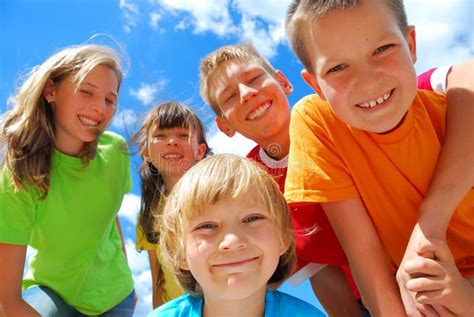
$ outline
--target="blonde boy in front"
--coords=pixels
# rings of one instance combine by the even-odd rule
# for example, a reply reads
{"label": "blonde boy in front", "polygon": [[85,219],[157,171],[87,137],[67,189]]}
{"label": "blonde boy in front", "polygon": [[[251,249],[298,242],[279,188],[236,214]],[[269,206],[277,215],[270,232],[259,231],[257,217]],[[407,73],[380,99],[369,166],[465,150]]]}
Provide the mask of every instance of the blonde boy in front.
{"label": "blonde boy in front", "polygon": [[[275,179],[283,192],[287,169],[287,161],[290,143],[289,136],[290,109],[287,96],[293,91],[293,86],[282,72],[276,69],[249,44],[223,46],[212,52],[202,60],[200,67],[201,96],[212,108],[216,115],[216,122],[220,130],[231,138],[236,131],[259,144],[246,156],[261,164]],[[297,233],[297,245],[298,269],[303,268],[298,276],[311,277],[311,283],[317,298],[330,316],[358,316],[360,312],[356,301],[360,296],[351,276],[347,260],[326,216],[319,204],[308,204],[304,206],[290,206],[294,227]]]}
{"label": "blonde boy in front", "polygon": [[295,260],[294,248],[295,244],[289,209],[284,198],[273,178],[254,162],[234,155],[215,155],[202,160],[189,170],[175,186],[167,200],[160,227],[161,231],[160,242],[165,260],[170,266],[182,287],[190,293],[171,301],[154,311],[150,316],[203,316],[207,317],[218,316],[280,317],[287,316],[324,316],[321,312],[311,305],[296,298],[275,290],[292,271]]}
{"label": "blonde boy in front", "polygon": [[[446,183],[436,189],[449,193],[453,191],[460,200],[438,201],[439,206],[448,208],[439,210],[435,204],[420,205],[427,192],[434,172],[445,133],[446,99],[440,95],[416,90],[416,77],[413,64],[416,60],[416,46],[415,29],[407,25],[403,2],[399,0],[327,1],[303,1],[293,1],[289,9],[287,31],[294,50],[306,68],[302,73],[304,79],[328,104],[315,95],[304,98],[293,110],[290,128],[291,143],[288,174],[285,195],[289,201],[318,201],[322,203],[347,255],[365,302],[374,316],[402,316],[406,314],[434,316],[441,315],[472,316],[474,312],[474,234],[474,194],[471,188],[474,181],[471,164],[466,164],[465,174],[457,174],[466,186],[460,189],[456,184]],[[425,256],[406,263],[403,268],[410,273],[405,286],[400,283],[404,306],[395,279],[395,270],[410,251]],[[472,148],[472,138],[466,138],[466,149]],[[424,243],[414,246],[411,239]],[[418,238],[424,234],[428,241]]]}

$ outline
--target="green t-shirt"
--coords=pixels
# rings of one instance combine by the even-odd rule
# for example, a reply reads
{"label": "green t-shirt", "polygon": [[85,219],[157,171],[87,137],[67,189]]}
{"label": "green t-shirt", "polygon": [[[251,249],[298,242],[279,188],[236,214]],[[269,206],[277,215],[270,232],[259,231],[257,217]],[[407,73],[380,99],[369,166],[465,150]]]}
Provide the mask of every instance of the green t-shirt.
{"label": "green t-shirt", "polygon": [[130,161],[123,138],[110,132],[105,132],[100,139],[96,156],[86,167],[79,159],[54,151],[49,192],[46,199],[39,201],[37,189],[15,191],[11,181],[11,172],[5,168],[0,171],[0,242],[18,245],[29,245],[38,250],[37,254],[31,257],[29,265],[30,269],[23,281],[23,289],[36,285],[43,285],[52,289],[68,303],[84,314],[99,314],[110,309],[122,301],[133,289],[132,276],[122,249],[121,239],[115,222],[123,197],[131,189]]}

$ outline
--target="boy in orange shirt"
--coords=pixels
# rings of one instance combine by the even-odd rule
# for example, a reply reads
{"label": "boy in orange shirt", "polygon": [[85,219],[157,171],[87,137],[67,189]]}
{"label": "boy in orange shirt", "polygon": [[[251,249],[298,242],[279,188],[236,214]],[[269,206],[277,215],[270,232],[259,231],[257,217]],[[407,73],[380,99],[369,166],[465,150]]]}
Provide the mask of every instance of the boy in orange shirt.
{"label": "boy in orange shirt", "polygon": [[[322,1],[293,1],[288,12],[287,31],[293,48],[305,67],[302,77],[319,94],[303,98],[293,109],[290,130],[291,141],[288,174],[285,195],[290,202],[321,202],[324,209],[344,249],[365,302],[373,315],[425,315],[452,314],[456,316],[472,316],[474,312],[474,235],[474,193],[471,189],[474,182],[474,170],[472,166],[472,128],[467,129],[467,136],[454,133],[458,127],[452,127],[448,134],[460,139],[448,146],[456,160],[443,155],[436,171],[437,177],[431,182],[445,137],[447,101],[444,96],[416,89],[416,76],[413,65],[416,60],[415,29],[407,24],[402,0]],[[473,117],[473,108],[467,101],[459,126],[469,127]],[[394,274],[399,265],[399,292]],[[472,100],[472,93],[461,91],[464,95]],[[472,85],[472,74],[465,76]]]}

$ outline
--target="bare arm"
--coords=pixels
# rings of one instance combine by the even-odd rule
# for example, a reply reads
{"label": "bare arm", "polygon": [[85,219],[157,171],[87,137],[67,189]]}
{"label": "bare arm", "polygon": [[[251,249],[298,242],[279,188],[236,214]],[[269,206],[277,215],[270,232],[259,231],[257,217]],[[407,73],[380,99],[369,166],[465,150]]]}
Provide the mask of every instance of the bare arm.
{"label": "bare arm", "polygon": [[153,251],[148,251],[148,254],[151,272],[152,278],[152,301],[153,309],[154,309],[163,304],[163,291],[162,289],[158,289],[157,284],[158,273],[160,269],[160,263],[158,262],[156,253],[153,249]]}
{"label": "bare arm", "polygon": [[360,311],[357,303],[355,299],[351,288],[342,269],[340,267],[332,265],[328,265],[312,276],[310,280],[312,288],[319,301],[329,316],[360,316]]}
{"label": "bare arm", "polygon": [[404,316],[405,313],[394,275],[391,270],[389,262],[384,248],[376,232],[364,206],[360,198],[353,199],[335,202],[321,203],[348,258],[352,272],[365,304],[366,304],[372,316]]}
{"label": "bare arm", "polygon": [[448,106],[447,111],[447,127],[444,145],[428,192],[420,207],[419,225],[428,236],[439,237],[444,237],[451,217],[458,205],[467,194],[474,184],[474,94],[474,59],[466,63],[454,66],[448,76],[447,87]]}
{"label": "bare arm", "polygon": [[434,239],[446,240],[446,232],[451,218],[456,208],[474,184],[474,127],[473,123],[474,115],[474,60],[454,66],[448,76],[447,87],[448,106],[447,111],[447,127],[445,141],[428,192],[420,206],[418,221],[413,230],[403,259],[397,274],[397,279],[408,314],[413,308],[415,294],[407,291],[406,284],[410,279],[410,275],[404,271],[404,265],[409,261],[419,259],[423,257],[433,258],[433,252],[423,252],[419,250],[428,249]]}
{"label": "bare arm", "polygon": [[117,215],[115,220],[117,228],[119,232],[122,244],[122,248],[125,256],[127,259],[126,247],[124,239],[122,230],[121,225],[119,218]]}
{"label": "bare arm", "polygon": [[38,313],[21,298],[21,284],[26,252],[26,246],[22,246],[0,243],[0,270],[0,303],[2,304],[5,315],[10,317],[23,316],[27,317],[40,316]]}

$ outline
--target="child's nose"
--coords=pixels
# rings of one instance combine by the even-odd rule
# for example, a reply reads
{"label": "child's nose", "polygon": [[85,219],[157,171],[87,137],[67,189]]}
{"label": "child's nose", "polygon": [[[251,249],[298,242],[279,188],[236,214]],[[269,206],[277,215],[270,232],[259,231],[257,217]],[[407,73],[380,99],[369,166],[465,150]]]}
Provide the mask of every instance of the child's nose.
{"label": "child's nose", "polygon": [[223,252],[228,251],[232,251],[242,249],[246,247],[247,246],[247,242],[245,238],[240,234],[233,232],[229,232],[231,233],[226,233],[223,238],[219,245],[219,250]]}
{"label": "child's nose", "polygon": [[177,145],[177,142],[175,137],[169,137],[168,140],[167,145]]}
{"label": "child's nose", "polygon": [[241,83],[240,85],[239,83],[239,91],[241,99],[241,103],[245,103],[252,98],[258,94],[258,90],[255,89],[245,84]]}

